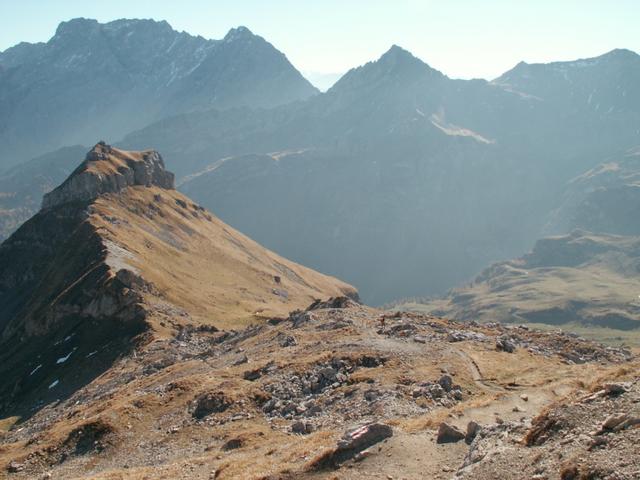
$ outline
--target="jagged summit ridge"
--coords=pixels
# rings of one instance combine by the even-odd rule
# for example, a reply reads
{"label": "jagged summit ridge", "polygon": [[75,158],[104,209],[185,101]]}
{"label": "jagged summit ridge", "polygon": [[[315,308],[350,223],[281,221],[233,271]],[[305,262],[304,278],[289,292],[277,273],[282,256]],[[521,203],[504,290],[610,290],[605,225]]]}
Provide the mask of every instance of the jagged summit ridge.
{"label": "jagged summit ridge", "polygon": [[66,181],[43,198],[42,209],[49,209],[65,203],[81,201],[90,201],[105,193],[114,193],[130,186],[155,186],[166,189],[174,189],[174,174],[166,170],[161,156],[156,150],[150,150],[139,152],[129,152],[117,149],[101,141],[88,152],[83,162],[69,177]]}

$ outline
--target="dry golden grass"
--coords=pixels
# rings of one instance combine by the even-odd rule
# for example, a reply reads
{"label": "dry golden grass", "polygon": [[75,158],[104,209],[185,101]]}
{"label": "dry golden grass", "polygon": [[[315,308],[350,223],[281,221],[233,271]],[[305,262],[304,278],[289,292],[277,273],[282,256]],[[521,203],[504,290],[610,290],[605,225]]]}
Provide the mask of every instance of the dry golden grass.
{"label": "dry golden grass", "polygon": [[12,426],[16,424],[20,419],[20,417],[19,417],[13,416],[15,417],[9,417],[4,419],[0,419],[0,432],[5,432],[10,430]]}
{"label": "dry golden grass", "polygon": [[117,195],[106,195],[95,201],[95,212],[90,219],[102,236],[116,246],[107,261],[138,271],[145,280],[151,282],[162,294],[160,299],[148,299],[151,304],[158,300],[168,302],[189,312],[190,318],[183,317],[185,323],[213,324],[222,328],[236,328],[263,318],[286,315],[292,310],[308,306],[314,299],[354,293],[355,289],[345,283],[289,261],[269,251],[225,224],[176,191],[144,187],[132,187]]}

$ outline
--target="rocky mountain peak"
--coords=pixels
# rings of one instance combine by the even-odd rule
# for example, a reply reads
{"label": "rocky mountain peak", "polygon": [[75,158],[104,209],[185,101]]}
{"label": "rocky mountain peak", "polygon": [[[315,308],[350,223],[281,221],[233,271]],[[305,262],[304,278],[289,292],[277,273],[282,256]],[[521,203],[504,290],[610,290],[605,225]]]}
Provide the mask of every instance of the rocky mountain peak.
{"label": "rocky mountain peak", "polygon": [[610,51],[600,57],[603,58],[612,58],[621,59],[636,60],[640,59],[640,55],[633,51],[628,49],[621,48],[617,48]]}
{"label": "rocky mountain peak", "polygon": [[395,44],[390,47],[390,49],[381,56],[375,64],[381,67],[388,67],[398,71],[431,71],[435,73],[441,74],[424,62],[416,57],[410,52]]}
{"label": "rocky mountain peak", "polygon": [[114,193],[130,186],[155,186],[166,189],[174,189],[174,175],[166,170],[161,156],[157,151],[151,150],[136,152],[130,152],[117,149],[101,141],[88,152],[83,162],[67,179],[63,184],[44,196],[42,208],[47,209],[66,203],[80,201],[90,201],[105,193]]}
{"label": "rocky mountain peak", "polygon": [[76,18],[66,21],[60,23],[57,28],[53,39],[57,39],[72,36],[82,36],[99,29],[100,25],[97,20],[84,18],[80,17],[81,18]]}
{"label": "rocky mountain peak", "polygon": [[227,42],[254,38],[256,35],[253,34],[250,29],[244,26],[238,26],[238,27],[230,29],[226,35],[223,40]]}
{"label": "rocky mountain peak", "polygon": [[360,67],[350,70],[328,91],[337,92],[343,90],[350,90],[372,85],[391,82],[393,85],[397,85],[427,78],[444,78],[444,75],[413,55],[408,51],[396,45],[392,45],[378,60],[370,62]]}

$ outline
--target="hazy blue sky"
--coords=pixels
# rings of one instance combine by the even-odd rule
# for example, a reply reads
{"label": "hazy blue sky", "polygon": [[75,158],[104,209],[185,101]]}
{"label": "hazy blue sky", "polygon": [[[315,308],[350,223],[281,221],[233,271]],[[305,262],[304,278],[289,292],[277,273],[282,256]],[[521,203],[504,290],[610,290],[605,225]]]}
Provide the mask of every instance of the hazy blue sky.
{"label": "hazy blue sky", "polygon": [[329,73],[342,72],[376,58],[395,43],[409,50],[423,60],[452,77],[467,78],[475,77],[494,78],[520,61],[535,62],[572,59],[599,55],[614,48],[625,47],[640,53],[640,0],[316,0],[111,0],[107,1],[75,0],[0,0],[0,51],[21,41],[45,41],[51,37],[60,21],[82,16],[107,21],[123,17],[165,19],[176,29],[211,38],[221,38],[232,26],[245,25],[283,51],[297,68],[303,71]]}

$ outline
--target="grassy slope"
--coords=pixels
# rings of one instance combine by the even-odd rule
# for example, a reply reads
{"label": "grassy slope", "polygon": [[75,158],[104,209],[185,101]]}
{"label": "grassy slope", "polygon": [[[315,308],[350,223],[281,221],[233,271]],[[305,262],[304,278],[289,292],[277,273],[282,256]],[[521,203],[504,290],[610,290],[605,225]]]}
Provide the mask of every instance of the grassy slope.
{"label": "grassy slope", "polygon": [[291,262],[267,250],[202,209],[177,191],[143,187],[131,187],[121,194],[104,196],[96,201],[91,220],[103,237],[128,252],[110,256],[111,262],[128,264],[138,270],[145,280],[152,283],[161,294],[150,296],[149,302],[165,301],[188,311],[193,321],[229,328],[264,317],[283,315],[296,308],[306,307],[313,299],[355,293],[354,288],[342,282]]}

